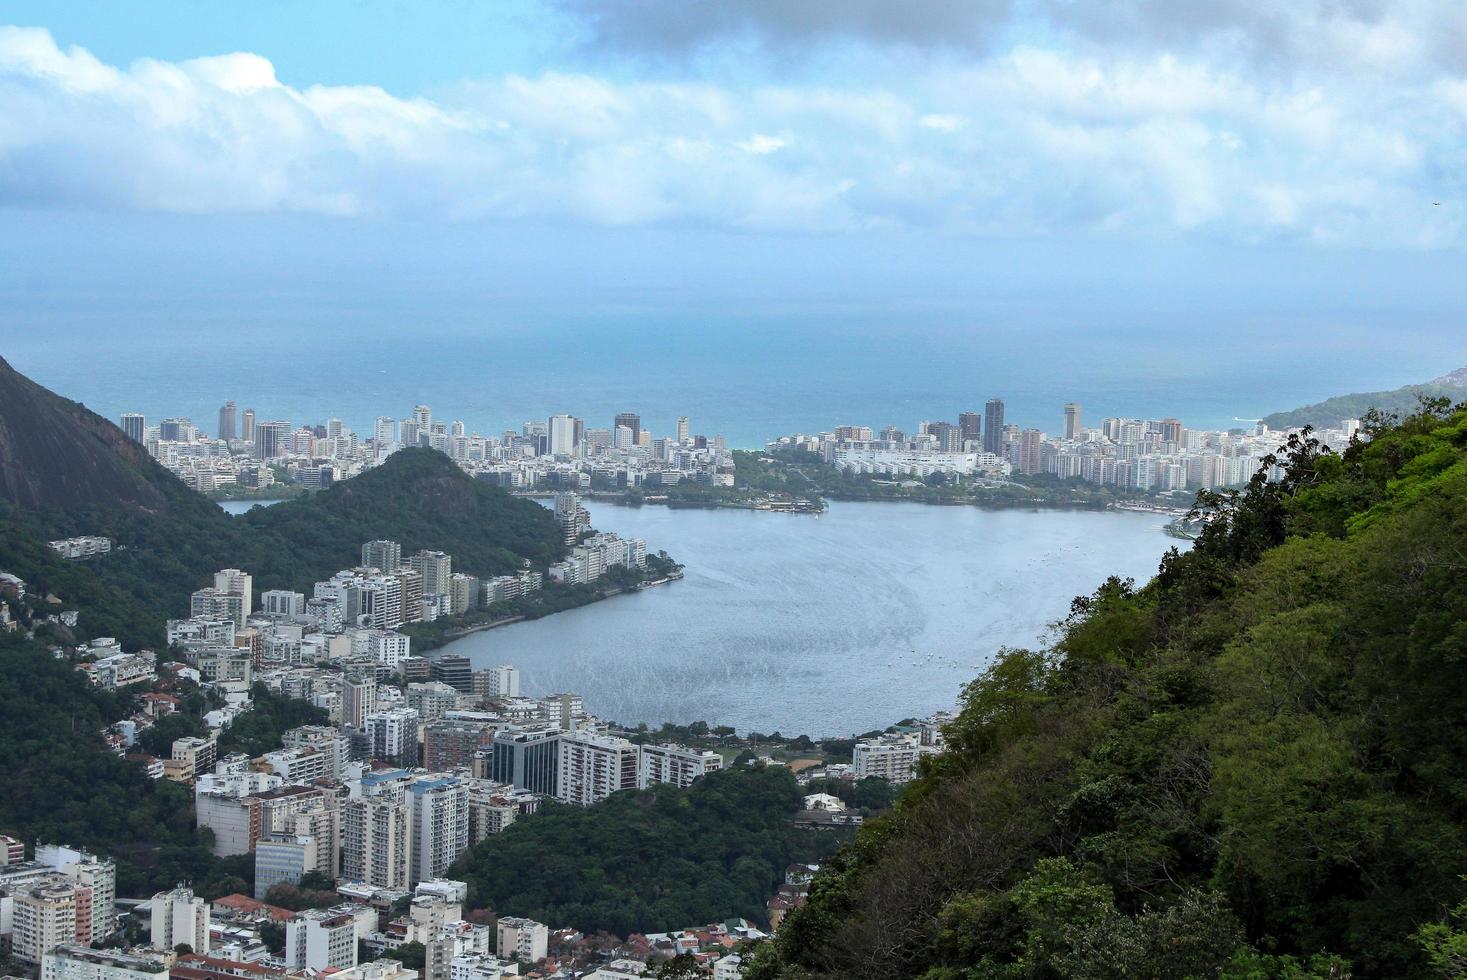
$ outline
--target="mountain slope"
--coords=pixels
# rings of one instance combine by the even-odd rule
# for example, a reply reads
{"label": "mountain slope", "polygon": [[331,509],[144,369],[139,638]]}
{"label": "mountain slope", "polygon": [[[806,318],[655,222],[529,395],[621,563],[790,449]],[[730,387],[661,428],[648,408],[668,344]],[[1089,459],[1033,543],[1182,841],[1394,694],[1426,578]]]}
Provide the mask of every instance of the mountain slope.
{"label": "mountain slope", "polygon": [[[361,542],[381,537],[400,541],[406,554],[424,547],[452,554],[455,570],[486,576],[519,570],[525,560],[542,567],[564,552],[558,525],[547,509],[467,476],[443,454],[427,449],[402,450],[369,472],[316,494],[235,518],[184,485],[108,421],[28,380],[0,362],[0,567],[63,599],[68,608],[82,607],[83,633],[115,635],[129,646],[159,644],[165,618],[187,615],[189,593],[210,583],[214,570],[235,566],[254,573],[256,590],[279,588],[308,591],[312,582],[358,562]],[[102,534],[114,539],[113,554],[82,563],[66,563],[46,549],[45,540],[77,534]]]}
{"label": "mountain slope", "polygon": [[1420,415],[1337,457],[1297,441],[1287,449],[1287,479],[1203,499],[1212,520],[1191,551],[1167,556],[1156,579],[1139,591],[1115,579],[1076,604],[1053,649],[1007,652],[963,694],[963,710],[948,732],[949,748],[903,796],[892,816],[872,821],[814,884],[809,905],[791,916],[745,978],[1183,977],[1437,977],[1417,936],[1467,895],[1467,574],[1467,415],[1451,416]]}
{"label": "mountain slope", "polygon": [[28,508],[65,508],[105,502],[120,506],[157,510],[165,507],[169,497],[159,478],[173,479],[147,455],[143,447],[126,437],[118,428],[79,404],[60,397],[22,376],[0,357],[0,500]]}
{"label": "mountain slope", "polygon": [[1291,410],[1272,413],[1262,420],[1272,429],[1282,430],[1310,425],[1318,429],[1338,426],[1343,419],[1360,418],[1372,409],[1403,418],[1417,412],[1421,399],[1445,397],[1454,404],[1467,399],[1467,366],[1423,384],[1406,386],[1388,391],[1355,393],[1332,397],[1321,402]]}

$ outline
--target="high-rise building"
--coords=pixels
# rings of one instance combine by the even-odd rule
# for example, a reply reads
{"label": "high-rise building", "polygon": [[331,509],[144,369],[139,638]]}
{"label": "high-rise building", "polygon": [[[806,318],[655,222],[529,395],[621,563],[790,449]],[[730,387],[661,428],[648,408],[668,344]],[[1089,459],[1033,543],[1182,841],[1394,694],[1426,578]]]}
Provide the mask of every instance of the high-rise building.
{"label": "high-rise building", "polygon": [[494,782],[510,784],[516,788],[546,795],[555,795],[559,777],[559,742],[560,730],[554,725],[541,723],[505,727],[496,732],[493,739],[489,776]]}
{"label": "high-rise building", "polygon": [[362,727],[371,745],[371,754],[374,759],[386,760],[402,766],[417,766],[419,754],[417,736],[419,717],[415,710],[403,706],[370,712],[365,718]]}
{"label": "high-rise building", "polygon": [[116,927],[116,868],[113,862],[73,848],[60,845],[38,843],[35,852],[36,862],[51,867],[90,892],[90,921],[78,923],[78,936],[91,936],[94,942],[112,935]]}
{"label": "high-rise building", "polygon": [[592,732],[567,732],[560,735],[558,785],[555,797],[563,802],[586,806],[600,802],[619,790],[636,788],[638,784],[638,746],[624,738]]}
{"label": "high-rise building", "polygon": [[[15,890],[12,896],[12,952],[15,958],[30,963],[40,963],[44,954],[57,946],[73,943],[90,943],[90,891],[59,874]],[[80,927],[83,920],[89,924],[85,931]]]}
{"label": "high-rise building", "polygon": [[722,768],[722,756],[710,750],[699,750],[673,745],[642,745],[640,749],[638,776],[638,788],[646,788],[656,783],[668,783],[684,788],[688,786],[698,777]]}
{"label": "high-rise building", "polygon": [[433,659],[431,674],[433,679],[449,685],[463,693],[472,694],[474,689],[472,665],[468,659],[461,655],[451,654]]}
{"label": "high-rise building", "polygon": [[227,441],[232,441],[237,437],[236,416],[236,403],[230,399],[219,409],[219,416],[217,438]]}
{"label": "high-rise building", "polygon": [[432,424],[432,415],[429,406],[423,405],[416,405],[413,411],[412,419],[420,432],[431,432]]}
{"label": "high-rise building", "polygon": [[277,420],[254,422],[254,457],[261,460],[275,459],[287,453],[291,432],[291,425],[288,421]]}
{"label": "high-rise building", "polygon": [[959,414],[959,428],[961,439],[966,442],[980,443],[982,434],[982,420],[980,414],[976,412],[965,412]]}
{"label": "high-rise building", "polygon": [[241,438],[245,441],[253,441],[255,438],[255,424],[256,414],[254,410],[250,408],[246,408],[242,414],[241,431]]}
{"label": "high-rise building", "polygon": [[[253,611],[252,575],[233,568],[217,571],[214,576],[214,589],[220,592],[241,597],[243,611],[246,617]],[[242,628],[244,624],[241,620],[237,625]]]}
{"label": "high-rise building", "polygon": [[546,958],[548,943],[548,926],[526,918],[510,917],[500,917],[496,924],[496,949],[498,956],[505,958],[517,958],[532,964]]}
{"label": "high-rise building", "polygon": [[548,420],[548,432],[549,442],[548,451],[550,455],[571,455],[575,453],[577,441],[577,431],[580,420],[568,414],[552,415]]}
{"label": "high-rise building", "polygon": [[641,429],[641,419],[637,413],[629,412],[622,412],[615,416],[612,429],[614,433],[617,427],[625,427],[631,431],[631,437],[632,445],[639,445]]}
{"label": "high-rise building", "polygon": [[493,732],[492,722],[468,718],[441,718],[426,724],[424,733],[423,766],[432,771],[446,771],[456,768],[470,768],[477,753],[491,744]]}
{"label": "high-rise building", "polygon": [[1004,450],[1003,442],[1004,422],[1004,402],[1000,399],[995,398],[987,401],[985,407],[983,451],[997,455],[1002,455]]}
{"label": "high-rise building", "polygon": [[442,876],[468,847],[468,787],[457,778],[425,777],[416,779],[407,786],[406,798],[410,814],[409,885]]}
{"label": "high-rise building", "polygon": [[421,575],[423,595],[442,595],[449,594],[452,575],[452,557],[441,551],[421,550],[412,555],[409,561],[410,567]]}
{"label": "high-rise building", "polygon": [[[497,665],[485,670],[475,672],[475,693],[483,697],[520,697],[520,674],[516,667],[509,665]],[[480,688],[480,677],[484,678],[482,694]]]}
{"label": "high-rise building", "polygon": [[361,562],[363,566],[376,568],[384,572],[391,572],[397,569],[401,564],[401,544],[395,541],[385,540],[375,540],[364,543],[361,550]]}
{"label": "high-rise building", "polygon": [[1166,418],[1161,421],[1160,432],[1163,442],[1170,443],[1180,446],[1183,442],[1183,426],[1180,420],[1173,418]]}
{"label": "high-rise building", "polygon": [[563,542],[568,545],[575,544],[581,532],[589,526],[589,514],[581,507],[579,498],[576,494],[568,492],[556,493],[554,505],[555,516],[561,528]]}
{"label": "high-rise building", "polygon": [[345,878],[377,888],[400,890],[408,886],[409,836],[409,812],[405,801],[392,794],[382,796],[346,800],[342,807],[342,873]]}
{"label": "high-rise building", "polygon": [[146,421],[144,415],[137,413],[124,413],[121,417],[120,423],[125,436],[139,443],[143,442],[146,425]]}
{"label": "high-rise building", "polygon": [[686,415],[678,418],[676,425],[676,441],[680,444],[686,443],[689,439],[690,435],[689,426],[689,419]]}
{"label": "high-rise building", "polygon": [[180,887],[153,895],[149,903],[151,912],[150,945],[157,950],[170,951],[185,943],[197,954],[206,954],[210,947],[209,908],[203,898],[196,896],[190,888]]}
{"label": "high-rise building", "polygon": [[1081,432],[1081,406],[1078,402],[1065,403],[1064,410],[1064,439],[1069,440],[1079,439]]}
{"label": "high-rise building", "polygon": [[1022,431],[1020,439],[1019,460],[1019,466],[1020,472],[1026,475],[1033,475],[1042,472],[1041,455],[1042,434],[1040,430],[1029,428]]}
{"label": "high-rise building", "polygon": [[375,711],[377,682],[373,673],[361,673],[343,678],[341,698],[341,723],[357,729],[363,729],[367,716]]}
{"label": "high-rise building", "polygon": [[286,923],[286,940],[285,963],[292,973],[307,970],[319,973],[331,970],[349,970],[358,964],[358,942],[375,930],[378,916],[375,910],[367,906],[344,905],[325,909],[310,909],[300,913]]}
{"label": "high-rise building", "polygon": [[306,873],[318,869],[316,862],[319,851],[313,838],[289,833],[263,835],[257,840],[255,851],[255,881],[254,898],[263,901],[271,888],[279,884],[298,884]]}
{"label": "high-rise building", "polygon": [[396,420],[385,416],[376,418],[374,427],[373,440],[378,447],[389,445],[397,442],[397,425]]}

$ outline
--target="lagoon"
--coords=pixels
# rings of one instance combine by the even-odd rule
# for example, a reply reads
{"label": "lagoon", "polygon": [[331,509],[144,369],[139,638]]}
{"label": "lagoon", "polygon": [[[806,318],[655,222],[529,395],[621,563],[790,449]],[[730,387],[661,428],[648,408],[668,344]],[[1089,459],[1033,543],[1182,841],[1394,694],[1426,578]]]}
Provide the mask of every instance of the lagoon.
{"label": "lagoon", "polygon": [[536,620],[469,635],[435,653],[465,654],[477,669],[505,662],[520,668],[524,694],[576,691],[594,715],[628,724],[705,721],[750,731],[829,736],[866,731],[954,705],[963,685],[981,672],[1001,646],[1036,645],[1050,624],[1066,615],[1072,596],[1091,592],[1111,573],[1145,582],[1174,541],[1163,533],[1160,515],[1115,512],[998,510],[899,502],[832,502],[823,515],[615,506],[591,501],[595,527],[647,539],[649,550],[664,549],[687,567],[684,580]]}

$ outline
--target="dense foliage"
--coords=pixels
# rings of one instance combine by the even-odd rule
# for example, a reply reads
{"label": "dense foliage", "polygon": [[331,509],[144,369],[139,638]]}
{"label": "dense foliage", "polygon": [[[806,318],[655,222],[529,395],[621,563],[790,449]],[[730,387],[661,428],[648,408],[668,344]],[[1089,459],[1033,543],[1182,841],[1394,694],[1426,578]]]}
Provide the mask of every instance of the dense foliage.
{"label": "dense foliage", "polygon": [[263,684],[255,683],[250,692],[251,708],[236,718],[219,736],[219,755],[241,752],[254,757],[279,748],[285,732],[304,725],[324,725],[329,723],[328,711],[307,701],[273,691]]}
{"label": "dense foliage", "polygon": [[1460,912],[1467,881],[1467,573],[1467,411],[1436,404],[1400,425],[1369,419],[1374,438],[1334,456],[1306,438],[1285,447],[1285,478],[1199,499],[1208,523],[1189,553],[1171,552],[1145,589],[1115,579],[1078,601],[1050,651],[1007,650],[966,691],[945,752],[904,794],[890,815],[871,821],[815,882],[809,906],[793,914],[745,976],[875,978],[1291,976],[1417,977],[1460,974]]}
{"label": "dense foliage", "polygon": [[767,902],[791,862],[814,860],[836,845],[835,835],[796,830],[789,820],[801,806],[802,792],[786,768],[759,766],[725,770],[702,777],[685,791],[668,785],[616,794],[590,809],[555,805],[481,842],[450,874],[469,881],[472,905],[492,907],[498,914],[524,916],[592,932],[604,930],[624,936],[634,931],[661,931],[738,916],[764,922]]}
{"label": "dense foliage", "polygon": [[0,632],[0,716],[8,720],[0,729],[0,831],[29,842],[60,842],[93,849],[119,858],[119,894],[136,896],[152,887],[193,880],[203,884],[216,868],[204,837],[195,831],[188,787],[148,778],[142,768],[104,750],[98,733],[106,725],[130,713],[127,698],[93,689],[69,661],[56,659],[40,645],[19,639],[17,634]]}

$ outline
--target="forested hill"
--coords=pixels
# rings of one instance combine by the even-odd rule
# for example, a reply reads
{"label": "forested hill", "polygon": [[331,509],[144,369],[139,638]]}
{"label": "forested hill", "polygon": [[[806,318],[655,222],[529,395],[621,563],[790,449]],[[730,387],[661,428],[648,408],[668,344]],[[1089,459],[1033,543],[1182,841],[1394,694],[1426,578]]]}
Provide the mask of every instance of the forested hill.
{"label": "forested hill", "polygon": [[810,904],[787,919],[775,943],[744,973],[747,979],[917,977],[935,980],[1020,977],[1461,977],[1467,914],[1467,440],[1467,409],[1419,414],[1336,457],[1297,439],[1286,451],[1287,479],[1203,499],[1211,521],[1190,552],[1168,554],[1155,580],[1139,590],[1116,579],[1080,601],[1049,651],[1008,650],[964,692],[961,712],[949,731],[950,747],[903,796],[893,815],[870,822],[814,884]]}
{"label": "forested hill", "polygon": [[[280,588],[308,591],[312,582],[358,562],[361,542],[377,538],[398,539],[406,553],[426,547],[452,554],[456,570],[485,576],[517,570],[525,560],[542,567],[564,553],[557,522],[545,508],[468,477],[448,457],[429,449],[402,450],[369,472],[321,492],[235,518],[181,483],[110,422],[22,377],[0,360],[0,568],[82,609],[84,633],[114,635],[130,646],[158,644],[166,617],[187,615],[189,593],[206,585],[217,568],[238,567],[254,573],[256,590]],[[46,540],[79,534],[102,534],[114,539],[114,553],[82,563],[64,563],[45,547]]]}
{"label": "forested hill", "polygon": [[1455,402],[1467,397],[1467,368],[1462,368],[1423,384],[1406,386],[1388,391],[1356,393],[1332,397],[1321,402],[1288,411],[1275,412],[1262,420],[1272,429],[1282,430],[1310,426],[1317,428],[1337,427],[1343,419],[1360,418],[1372,410],[1401,417],[1417,412],[1422,398],[1446,398]]}

